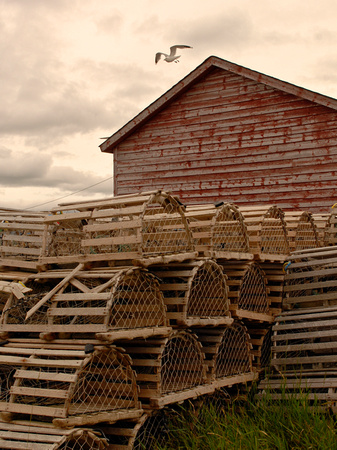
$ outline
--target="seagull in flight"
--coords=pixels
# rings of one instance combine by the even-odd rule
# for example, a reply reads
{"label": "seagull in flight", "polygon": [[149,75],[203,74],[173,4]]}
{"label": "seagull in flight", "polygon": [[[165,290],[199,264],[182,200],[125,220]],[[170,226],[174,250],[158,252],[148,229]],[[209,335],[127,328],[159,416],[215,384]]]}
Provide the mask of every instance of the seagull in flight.
{"label": "seagull in flight", "polygon": [[165,53],[160,52],[156,53],[155,60],[156,65],[163,55],[165,61],[168,62],[173,62],[178,63],[178,57],[179,59],[181,55],[176,55],[176,53],[177,49],[192,48],[191,46],[185,45],[175,45],[170,47],[170,53],[169,55]]}

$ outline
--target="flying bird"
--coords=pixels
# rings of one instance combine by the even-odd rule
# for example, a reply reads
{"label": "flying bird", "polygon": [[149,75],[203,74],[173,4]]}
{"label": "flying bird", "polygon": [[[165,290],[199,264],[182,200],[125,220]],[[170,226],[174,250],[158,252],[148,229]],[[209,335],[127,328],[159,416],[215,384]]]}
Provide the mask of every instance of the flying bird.
{"label": "flying bird", "polygon": [[176,55],[176,53],[177,49],[192,48],[191,46],[185,45],[175,45],[170,47],[170,53],[169,55],[165,53],[160,52],[156,53],[155,60],[156,65],[163,55],[165,61],[168,62],[173,62],[178,63],[178,57],[179,59],[181,55]]}

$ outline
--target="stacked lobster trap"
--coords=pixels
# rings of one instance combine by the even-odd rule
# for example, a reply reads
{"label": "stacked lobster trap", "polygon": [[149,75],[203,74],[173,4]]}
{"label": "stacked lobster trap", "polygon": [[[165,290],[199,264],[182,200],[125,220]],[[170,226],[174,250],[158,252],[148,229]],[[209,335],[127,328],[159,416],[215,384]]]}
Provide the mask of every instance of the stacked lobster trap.
{"label": "stacked lobster trap", "polygon": [[184,207],[177,197],[161,191],[156,191],[101,200],[60,205],[43,218],[34,265],[20,267],[20,259],[2,260],[4,269],[0,276],[0,411],[0,448],[19,448],[25,438],[34,445],[39,438],[46,448],[118,448],[122,439],[125,449],[141,444],[141,430],[170,405],[187,400],[211,395],[226,387],[253,382],[270,359],[271,324],[282,309],[284,262],[289,258],[290,236],[307,245],[310,238],[307,224],[299,226],[304,214],[293,215],[290,229],[282,211],[277,206],[241,209],[230,203]]}
{"label": "stacked lobster trap", "polygon": [[308,399],[312,401],[316,401],[324,407],[337,411],[337,405],[337,283],[336,279],[337,267],[337,247],[323,247],[294,252],[290,257],[287,266],[287,273],[285,277],[284,298],[284,304],[286,311],[276,317],[272,337],[273,344],[271,364],[275,371],[269,380],[265,380],[259,385],[262,392],[267,388],[271,389],[274,398],[281,398],[281,394],[284,390],[292,396],[301,395],[305,392]]}

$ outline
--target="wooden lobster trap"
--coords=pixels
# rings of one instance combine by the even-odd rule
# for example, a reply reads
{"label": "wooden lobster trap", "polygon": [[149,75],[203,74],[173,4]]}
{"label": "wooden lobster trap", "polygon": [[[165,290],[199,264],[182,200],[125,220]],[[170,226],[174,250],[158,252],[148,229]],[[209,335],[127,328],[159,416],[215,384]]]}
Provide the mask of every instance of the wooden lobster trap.
{"label": "wooden lobster trap", "polygon": [[276,318],[273,327],[273,357],[271,363],[278,371],[286,374],[290,373],[299,375],[314,371],[321,371],[326,370],[328,375],[329,371],[336,372],[337,356],[337,306],[332,306],[328,307],[322,307],[299,309],[285,312]]}
{"label": "wooden lobster trap", "polygon": [[79,335],[96,335],[102,340],[111,342],[121,338],[146,337],[156,335],[167,335],[171,329],[167,325],[166,310],[158,279],[144,268],[133,267],[88,271],[84,270],[81,263],[72,271],[62,278],[58,284],[41,296],[32,304],[32,296],[24,303],[17,302],[9,305],[3,322],[0,326],[2,332],[14,332],[39,333],[42,338],[54,339],[58,333],[69,333],[74,336]]}
{"label": "wooden lobster trap", "polygon": [[108,443],[106,438],[97,430],[84,428],[64,429],[47,426],[38,422],[16,423],[0,422],[0,447],[1,449],[52,450],[101,450],[108,449]]}
{"label": "wooden lobster trap", "polygon": [[15,369],[11,376],[13,383],[7,382],[9,391],[3,395],[0,407],[2,421],[24,420],[48,422],[59,428],[68,428],[78,426],[92,425],[104,421],[113,422],[122,419],[133,419],[138,417],[143,413],[139,402],[135,375],[131,367],[131,358],[118,348],[91,345],[73,350],[66,346],[55,348],[51,346],[44,348],[43,344],[29,348],[19,343],[15,344],[9,343],[0,347],[0,360],[1,366],[7,366],[8,370]]}
{"label": "wooden lobster trap", "polygon": [[296,398],[301,401],[304,397],[308,403],[317,410],[333,412],[337,413],[337,374],[336,370],[324,370],[320,371],[310,371],[299,374],[293,373],[287,373],[285,378],[284,374],[273,374],[267,379],[262,380],[259,384],[259,392],[258,397],[261,397],[267,393],[268,399],[286,402],[288,400],[292,401]]}
{"label": "wooden lobster trap", "polygon": [[337,245],[337,215],[336,208],[332,208],[332,209],[331,213],[324,217],[326,218],[324,229],[323,240],[323,245],[326,246],[333,246]]}
{"label": "wooden lobster trap", "polygon": [[193,245],[191,235],[185,215],[183,206],[177,198],[160,191],[122,196],[105,200],[63,205],[53,210],[53,214],[45,218],[45,239],[40,260],[41,264],[64,264],[77,262],[98,261],[129,261],[135,260],[139,264],[146,266],[153,263],[188,259],[196,255]]}
{"label": "wooden lobster trap", "polygon": [[230,311],[233,316],[239,319],[254,320],[268,322],[273,322],[273,315],[270,309],[270,303],[268,295],[267,279],[263,271],[257,262],[245,262],[234,261],[223,265],[224,272],[227,276],[227,281],[229,288]]}
{"label": "wooden lobster trap", "polygon": [[155,449],[167,445],[167,439],[169,434],[170,422],[175,413],[173,408],[164,408],[160,410],[149,411],[141,416],[141,418],[135,421],[120,421],[112,425],[103,425],[98,427],[109,440],[109,445],[108,450],[128,450]]}
{"label": "wooden lobster trap", "polygon": [[167,308],[167,316],[170,321],[171,326],[178,327],[229,325],[233,321],[230,317],[228,295],[228,288],[226,282],[226,278],[220,265],[211,260],[202,260],[177,264],[171,264],[163,266],[156,266],[151,269],[161,280],[160,287],[164,297],[164,302]]}
{"label": "wooden lobster trap", "polygon": [[286,225],[284,217],[284,212],[276,206],[252,206],[250,207],[241,207],[240,210],[243,216],[248,232],[250,250],[254,255],[254,257],[262,261],[284,261],[290,253]]}
{"label": "wooden lobster trap", "polygon": [[187,207],[186,215],[188,219],[196,249],[200,256],[216,258],[217,259],[253,259],[253,255],[250,251],[247,229],[244,219],[240,211],[234,204],[220,202],[214,205],[210,204],[206,205],[195,205]]}
{"label": "wooden lobster trap", "polygon": [[[316,229],[318,238],[319,247],[328,246],[329,244],[328,239],[329,233],[325,233],[326,228],[330,217],[329,213],[324,214],[320,213],[322,214],[314,213],[316,214],[312,214]],[[327,241],[324,240],[327,239]]]}
{"label": "wooden lobster trap", "polygon": [[206,383],[206,368],[204,364],[204,356],[200,343],[195,335],[188,331],[176,330],[171,333],[169,337],[161,339],[157,338],[146,340],[137,340],[123,343],[123,346],[132,359],[132,365],[137,374],[137,380],[140,390],[139,395],[143,408],[149,409],[159,409],[167,405],[208,393],[214,390],[212,386]]}
{"label": "wooden lobster trap", "polygon": [[211,329],[198,329],[197,334],[202,346],[206,361],[208,382],[212,384],[217,389],[226,386],[230,386],[254,380],[257,374],[253,371],[250,338],[246,327],[238,321],[235,321],[230,327],[215,327]]}
{"label": "wooden lobster trap", "polygon": [[310,212],[300,211],[290,211],[285,213],[285,218],[290,251],[304,250],[305,249],[319,247],[319,238],[315,222],[313,217]]}
{"label": "wooden lobster trap", "polygon": [[34,271],[36,271],[42,247],[44,228],[43,220],[46,213],[32,213],[16,210],[0,210],[0,266],[17,268]]}
{"label": "wooden lobster trap", "polygon": [[303,308],[336,305],[337,303],[337,282],[336,278],[337,270],[337,247],[326,247],[314,249],[309,249],[292,253],[286,266],[285,284],[284,289],[285,294],[284,301],[284,306],[289,309],[295,307]]}

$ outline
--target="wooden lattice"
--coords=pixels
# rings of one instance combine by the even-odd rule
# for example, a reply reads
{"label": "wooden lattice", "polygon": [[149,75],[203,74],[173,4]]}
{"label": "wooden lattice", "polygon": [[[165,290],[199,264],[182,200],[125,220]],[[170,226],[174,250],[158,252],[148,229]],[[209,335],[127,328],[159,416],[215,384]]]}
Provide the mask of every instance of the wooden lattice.
{"label": "wooden lattice", "polygon": [[208,257],[228,259],[252,259],[253,255],[250,251],[247,230],[242,214],[235,205],[221,202],[215,205],[211,204],[207,205],[189,206],[186,213],[190,226],[196,248],[200,255]]}
{"label": "wooden lattice", "polygon": [[324,307],[300,309],[282,313],[281,315],[277,317],[273,326],[273,358],[271,362],[272,366],[284,373],[296,373],[298,376],[312,370],[322,371],[326,369],[328,374],[330,370],[336,372],[337,356],[337,306]]}
{"label": "wooden lattice", "polygon": [[[69,273],[55,286],[39,296],[33,293],[22,301],[9,306],[8,313],[0,327],[3,332],[49,333],[51,338],[52,334],[63,333],[100,334],[100,339],[112,341],[121,337],[131,337],[131,333],[136,337],[159,334],[167,334],[171,329],[167,327],[166,310],[158,279],[144,268],[132,267],[100,270],[86,272],[81,265]],[[38,286],[45,289],[43,284]]]}
{"label": "wooden lattice", "polygon": [[80,428],[78,429],[64,429],[47,427],[40,423],[31,422],[27,424],[0,422],[0,449],[48,450],[101,450],[108,449],[108,443],[105,437],[97,430]]}
{"label": "wooden lattice", "polygon": [[259,392],[258,397],[263,396],[267,392],[268,399],[283,401],[292,400],[296,398],[301,401],[304,397],[307,402],[317,409],[337,413],[337,372],[324,369],[320,371],[311,371],[303,373],[287,373],[285,377],[284,374],[273,374],[267,379],[262,380],[259,385]]}
{"label": "wooden lattice", "polygon": [[135,340],[131,342],[124,342],[123,346],[132,359],[132,365],[137,374],[137,380],[140,390],[139,397],[144,408],[161,408],[166,405],[209,392],[213,390],[212,385],[206,384],[206,369],[204,363],[204,356],[200,343],[195,335],[186,331],[173,331],[169,337],[161,339],[141,340]]}
{"label": "wooden lattice", "polygon": [[19,268],[29,270],[37,271],[37,264],[41,253],[44,228],[43,220],[45,213],[30,213],[17,210],[0,210],[0,264],[3,266]]}
{"label": "wooden lattice", "polygon": [[291,251],[303,250],[305,249],[319,247],[319,239],[317,230],[313,215],[309,212],[297,211],[285,212],[285,218],[287,229],[287,233],[289,242],[289,246]]}
{"label": "wooden lattice", "polygon": [[336,278],[337,270],[337,246],[314,249],[310,249],[299,252],[295,252],[290,256],[289,261],[286,266],[285,285],[284,289],[285,293],[284,304],[287,308],[293,308],[294,306],[302,308],[334,305],[337,304],[337,282]]}
{"label": "wooden lattice", "polygon": [[228,288],[226,282],[226,278],[220,265],[211,260],[203,260],[186,263],[174,264],[153,267],[152,270],[161,280],[160,288],[163,292],[165,304],[167,308],[167,315],[172,326],[204,326],[224,324],[230,324],[232,321],[229,316]]}
{"label": "wooden lattice", "polygon": [[267,280],[265,274],[257,262],[234,262],[222,265],[228,278],[227,282],[229,287],[230,312],[237,318],[255,320],[260,320],[269,322],[273,322],[273,316],[270,310],[270,303],[268,293]]}
{"label": "wooden lattice", "polygon": [[244,207],[240,208],[248,231],[250,250],[256,258],[258,258],[262,261],[284,261],[289,253],[289,246],[286,225],[284,218],[284,212],[276,206],[253,206],[251,207]]}
{"label": "wooden lattice", "polygon": [[86,348],[71,350],[67,348],[44,348],[42,343],[40,347],[28,348],[19,344],[15,346],[11,343],[0,347],[0,364],[9,368],[15,368],[14,380],[0,405],[3,420],[11,420],[15,417],[48,421],[61,428],[94,424],[101,421],[133,418],[141,413],[135,377],[129,356],[115,347],[91,346]]}
{"label": "wooden lattice", "polygon": [[207,374],[209,382],[213,384],[217,388],[253,380],[257,376],[253,373],[252,362],[251,345],[249,342],[250,337],[245,326],[237,320],[230,327],[217,327],[210,329],[198,329],[197,334],[199,339],[202,344],[206,359],[206,363],[208,368]]}
{"label": "wooden lattice", "polygon": [[40,264],[62,264],[86,261],[127,261],[134,260],[143,265],[148,265],[156,261],[179,260],[194,257],[195,253],[190,230],[185,215],[183,206],[177,198],[160,191],[116,197],[105,200],[63,205],[53,210],[53,214],[45,218],[45,237]]}

